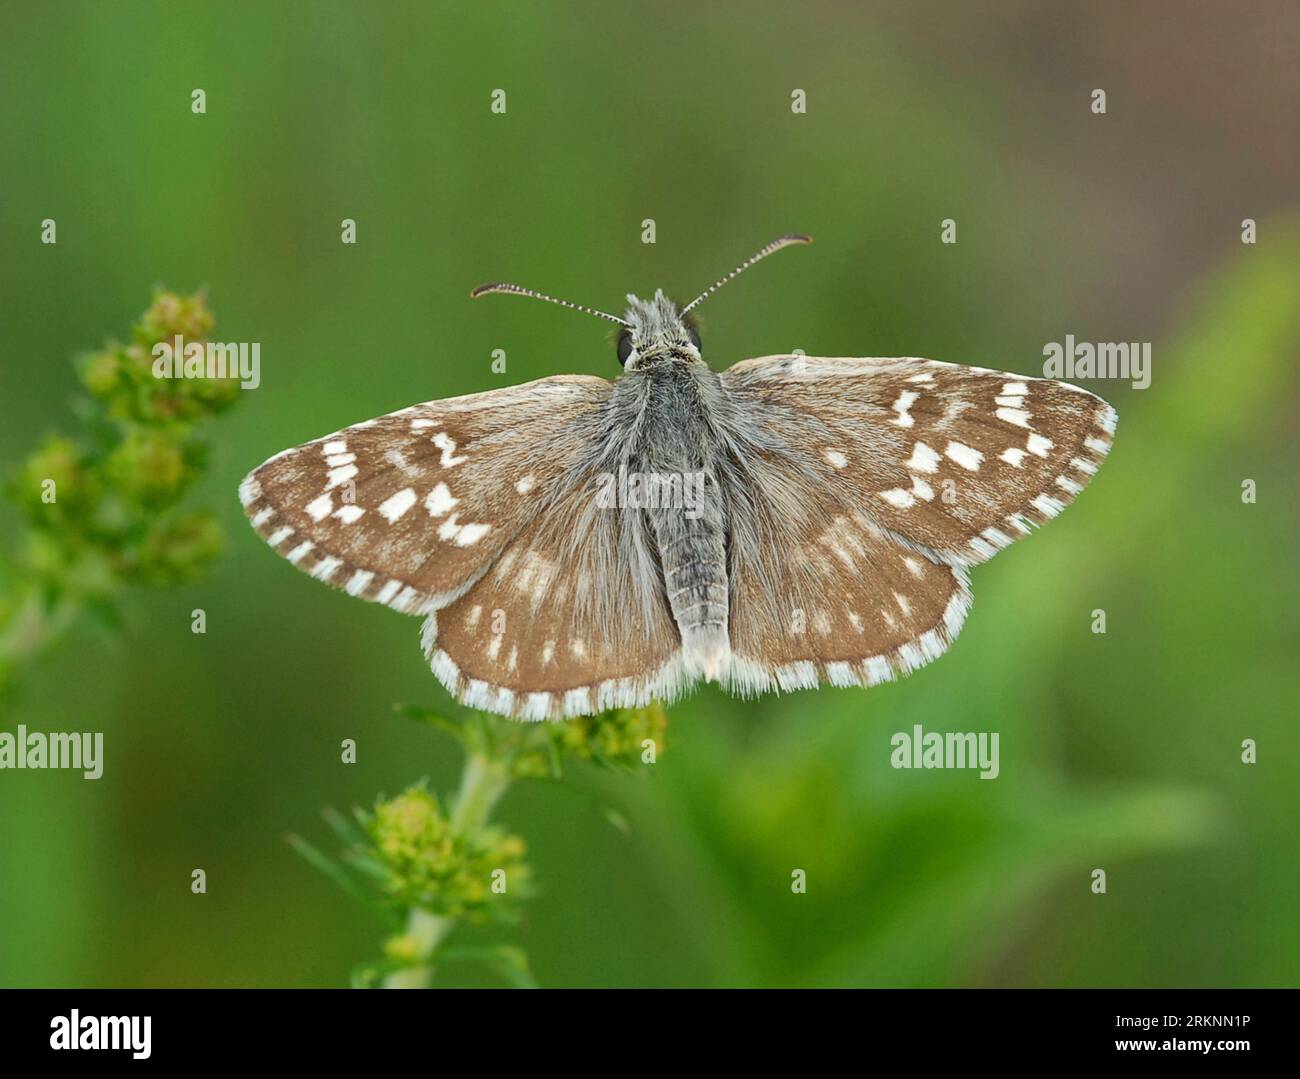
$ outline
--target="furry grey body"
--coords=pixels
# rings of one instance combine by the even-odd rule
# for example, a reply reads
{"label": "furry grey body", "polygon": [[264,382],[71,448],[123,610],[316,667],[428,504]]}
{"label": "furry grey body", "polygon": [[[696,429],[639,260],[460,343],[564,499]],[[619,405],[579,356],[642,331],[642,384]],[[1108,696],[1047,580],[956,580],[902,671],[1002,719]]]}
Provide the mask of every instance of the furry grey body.
{"label": "furry grey body", "polygon": [[644,475],[669,476],[704,475],[700,503],[690,514],[682,504],[653,507],[644,511],[643,526],[649,530],[662,575],[663,586],[686,653],[706,675],[713,675],[729,647],[727,631],[728,614],[727,537],[725,506],[719,483],[724,451],[715,420],[722,391],[717,376],[699,361],[676,355],[641,366],[621,379],[615,389],[616,407],[636,412],[637,420],[623,448],[628,469]]}
{"label": "furry grey body", "polygon": [[[631,297],[627,316],[633,351],[607,403],[587,435],[590,456],[576,467],[574,479],[620,470],[647,476],[704,475],[700,504],[689,514],[681,504],[622,512],[619,560],[634,568],[631,599],[646,606],[667,601],[689,665],[707,678],[718,676],[731,649],[728,631],[732,565],[756,563],[761,540],[752,507],[742,501],[743,492],[750,491],[765,458],[789,455],[788,447],[764,432],[774,430],[768,408],[754,398],[739,403],[701,357],[694,330],[661,291],[649,302]],[[779,498],[781,485],[769,483],[766,489]]]}

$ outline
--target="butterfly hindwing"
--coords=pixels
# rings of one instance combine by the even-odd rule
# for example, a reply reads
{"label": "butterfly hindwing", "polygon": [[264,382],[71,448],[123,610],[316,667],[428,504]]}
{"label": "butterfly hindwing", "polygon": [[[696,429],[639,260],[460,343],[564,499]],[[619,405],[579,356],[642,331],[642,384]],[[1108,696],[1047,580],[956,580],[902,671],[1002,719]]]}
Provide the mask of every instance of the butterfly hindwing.
{"label": "butterfly hindwing", "polygon": [[595,495],[595,475],[588,469],[569,476],[569,490],[553,501],[504,550],[491,568],[451,605],[429,616],[423,641],[434,672],[454,697],[471,706],[526,719],[558,718],[672,699],[689,683],[680,656],[680,641],[663,588],[642,514],[601,507]]}
{"label": "butterfly hindwing", "polygon": [[819,477],[829,488],[842,491],[870,519],[910,543],[950,562],[975,565],[1061,511],[1089,482],[1110,447],[1115,427],[1115,410],[1098,397],[1067,383],[922,359],[868,359],[774,356],[740,362],[722,376],[731,393],[758,403],[800,431]]}
{"label": "butterfly hindwing", "polygon": [[728,683],[734,691],[745,693],[812,688],[823,682],[841,686],[874,684],[906,674],[940,655],[959,632],[971,600],[966,568],[940,561],[926,551],[906,545],[870,519],[833,485],[816,482],[784,455],[759,455],[748,460],[743,492],[733,491],[729,523],[730,635],[732,652]]}
{"label": "butterfly hindwing", "polygon": [[458,398],[429,402],[365,422],[276,455],[251,473],[240,486],[240,498],[255,529],[279,553],[308,574],[360,598],[385,604],[407,614],[424,614],[447,603],[470,586],[535,515],[584,442],[582,427],[607,399],[612,384],[596,377],[561,376]]}

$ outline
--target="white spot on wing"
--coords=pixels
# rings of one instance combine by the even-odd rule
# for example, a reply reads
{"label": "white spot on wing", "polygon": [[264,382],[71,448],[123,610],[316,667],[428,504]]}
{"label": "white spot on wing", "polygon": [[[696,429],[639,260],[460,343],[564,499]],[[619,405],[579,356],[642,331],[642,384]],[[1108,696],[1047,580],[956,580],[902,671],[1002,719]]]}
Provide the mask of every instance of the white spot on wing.
{"label": "white spot on wing", "polygon": [[547,718],[550,708],[551,693],[542,692],[534,692],[528,694],[521,714],[523,718],[533,720],[542,720]]}
{"label": "white spot on wing", "polygon": [[370,571],[360,570],[356,570],[345,586],[345,591],[352,596],[356,596],[363,592],[373,578],[374,574]]}
{"label": "white spot on wing", "polygon": [[328,581],[342,564],[339,558],[326,555],[310,571],[310,576],[323,581]]}
{"label": "white spot on wing", "polygon": [[925,443],[918,441],[914,446],[912,454],[904,466],[912,471],[930,473],[937,472],[940,460],[939,454]]}
{"label": "white spot on wing", "polygon": [[891,504],[899,508],[908,508],[915,504],[915,498],[911,492],[900,488],[897,488],[880,492],[880,497]]}
{"label": "white spot on wing", "polygon": [[915,421],[909,412],[910,407],[919,398],[920,394],[914,391],[902,391],[891,407],[898,415],[892,422],[896,425],[903,427],[912,427]]}
{"label": "white spot on wing", "polygon": [[311,541],[304,541],[291,550],[286,557],[291,563],[296,564],[309,552],[314,548],[315,544]]}
{"label": "white spot on wing", "polygon": [[1005,422],[1028,429],[1031,414],[1021,409],[1006,407],[998,407],[995,412],[996,416]]}
{"label": "white spot on wing", "polygon": [[321,521],[332,512],[333,508],[332,498],[328,493],[324,493],[307,505],[304,510],[317,522]]}
{"label": "white spot on wing", "polygon": [[415,491],[410,488],[404,488],[391,496],[378,506],[378,512],[391,523],[398,521],[415,503],[417,499]]}
{"label": "white spot on wing", "polygon": [[1055,517],[1065,506],[1057,499],[1045,494],[1039,496],[1032,501],[1031,505],[1046,517]]}
{"label": "white spot on wing", "polygon": [[458,457],[453,456],[458,444],[444,432],[438,432],[432,439],[433,444],[442,451],[440,462],[441,467],[446,468],[453,467],[468,458],[464,455]]}
{"label": "white spot on wing", "polygon": [[352,479],[358,475],[358,469],[353,463],[332,469],[328,473],[326,489],[330,490]]}
{"label": "white spot on wing", "polygon": [[490,530],[491,526],[487,524],[477,523],[471,523],[460,528],[454,538],[455,544],[463,547],[472,545],[477,542]]}
{"label": "white spot on wing", "polygon": [[851,665],[846,662],[840,661],[826,664],[826,675],[828,680],[832,685],[842,687],[854,686],[860,684]]}
{"label": "white spot on wing", "polygon": [[452,496],[446,484],[440,482],[430,492],[425,500],[425,507],[430,515],[436,517],[444,515],[450,511],[460,500]]}
{"label": "white spot on wing", "polygon": [[962,467],[970,471],[978,471],[984,455],[979,451],[960,442],[950,441],[945,451],[945,455]]}
{"label": "white spot on wing", "polygon": [[864,667],[867,684],[874,685],[893,679],[893,671],[886,656],[876,656],[865,660]]}

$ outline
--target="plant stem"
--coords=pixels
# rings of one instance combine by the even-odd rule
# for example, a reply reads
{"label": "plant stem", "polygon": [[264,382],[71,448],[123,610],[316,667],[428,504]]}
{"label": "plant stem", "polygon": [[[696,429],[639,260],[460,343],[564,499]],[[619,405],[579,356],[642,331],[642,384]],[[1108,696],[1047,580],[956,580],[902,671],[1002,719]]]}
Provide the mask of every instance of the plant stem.
{"label": "plant stem", "polygon": [[[511,782],[506,761],[495,760],[482,753],[477,752],[467,755],[451,819],[452,827],[458,835],[473,832],[485,826],[492,810]],[[422,908],[412,907],[408,914],[406,935],[417,944],[417,958],[413,963],[388,975],[383,982],[383,988],[427,988],[431,984],[435,967],[427,961],[440,943],[455,926],[455,919],[434,914]]]}
{"label": "plant stem", "polygon": [[459,831],[473,831],[483,827],[496,803],[504,793],[511,781],[505,761],[494,760],[482,753],[474,753],[467,757],[451,821]]}

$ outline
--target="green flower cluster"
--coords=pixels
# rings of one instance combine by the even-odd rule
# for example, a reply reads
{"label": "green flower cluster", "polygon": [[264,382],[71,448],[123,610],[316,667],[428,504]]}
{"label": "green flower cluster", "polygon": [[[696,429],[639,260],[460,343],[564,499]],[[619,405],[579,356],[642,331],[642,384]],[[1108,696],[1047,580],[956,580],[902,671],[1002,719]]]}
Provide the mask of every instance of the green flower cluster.
{"label": "green flower cluster", "polygon": [[499,763],[510,779],[559,778],[564,757],[590,761],[620,771],[633,771],[645,764],[655,762],[666,747],[667,712],[658,701],[640,708],[613,708],[597,715],[530,724],[468,709],[445,711],[396,704],[398,712],[452,734],[471,755],[479,754]]}
{"label": "green flower cluster", "polygon": [[[327,813],[326,818],[344,846],[341,859],[330,858],[296,835],[289,839],[302,856],[350,893],[377,908],[405,910],[405,929],[386,938],[384,963],[365,965],[354,972],[354,984],[394,987],[428,986],[442,961],[473,958],[498,972],[509,984],[525,987],[536,985],[522,951],[508,945],[447,948],[446,939],[461,922],[515,921],[518,901],[530,896],[532,879],[522,839],[488,823],[492,810],[514,781],[527,778],[559,779],[564,757],[586,760],[626,773],[657,760],[665,746],[668,716],[658,702],[639,708],[614,709],[595,716],[545,723],[520,723],[482,712],[455,709],[450,713],[401,705],[396,710],[451,734],[464,746],[466,757],[459,789],[446,812],[424,782],[378,804],[372,812],[354,811],[355,824],[341,814]],[[626,824],[612,809],[606,812],[612,823],[626,829]]]}
{"label": "green flower cluster", "polygon": [[547,729],[563,754],[617,766],[633,767],[645,761],[647,753],[653,752],[655,759],[665,747],[665,737],[668,723],[667,714],[662,704],[655,702],[640,708],[617,709],[552,725]]}
{"label": "green flower cluster", "polygon": [[201,292],[187,297],[160,290],[133,330],[131,344],[113,345],[80,360],[82,384],[102,405],[109,419],[128,425],[136,424],[156,428],[199,423],[233,404],[241,392],[237,379],[155,377],[153,349],[160,343],[182,338],[186,345],[209,338],[214,321]]}
{"label": "green flower cluster", "polygon": [[104,610],[121,589],[130,585],[162,586],[193,579],[222,551],[221,535],[213,513],[178,506],[206,465],[209,421],[236,401],[240,385],[233,379],[155,377],[153,348],[163,341],[203,342],[214,323],[203,296],[159,291],[135,327],[129,344],[112,343],[79,361],[81,383],[91,397],[78,408],[86,429],[80,440],[52,434],[4,480],[3,493],[23,511],[29,526],[0,583],[0,685],[5,671],[47,644],[84,605]]}
{"label": "green flower cluster", "polygon": [[648,761],[655,761],[666,746],[667,714],[662,704],[655,702],[643,707],[614,709],[595,715],[553,722],[523,725],[514,721],[485,717],[485,721],[506,732],[498,736],[497,745],[510,751],[504,755],[513,778],[544,778],[558,776],[560,760],[567,757],[585,760],[622,771],[629,771]]}
{"label": "green flower cluster", "polygon": [[477,921],[511,919],[515,901],[528,895],[531,871],[523,860],[526,848],[523,839],[492,826],[461,829],[443,813],[436,797],[420,784],[389,800],[378,804],[367,823],[375,853],[386,872],[385,893],[394,901],[445,917]]}

